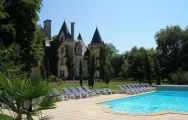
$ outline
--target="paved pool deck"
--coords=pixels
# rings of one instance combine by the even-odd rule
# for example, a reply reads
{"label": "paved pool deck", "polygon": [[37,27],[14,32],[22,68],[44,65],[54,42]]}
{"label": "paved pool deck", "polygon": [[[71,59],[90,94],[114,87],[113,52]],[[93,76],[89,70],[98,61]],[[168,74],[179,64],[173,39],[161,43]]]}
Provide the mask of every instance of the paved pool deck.
{"label": "paved pool deck", "polygon": [[111,95],[102,95],[94,97],[82,99],[74,99],[66,101],[64,101],[56,103],[57,107],[54,109],[43,111],[43,116],[47,116],[49,119],[54,120],[188,120],[188,115],[184,114],[169,113],[167,114],[162,113],[157,115],[144,116],[142,115],[136,115],[120,114],[107,110],[107,106],[98,105],[97,103],[103,102],[106,101],[118,99],[122,98],[129,97],[129,95],[121,94],[113,94]]}

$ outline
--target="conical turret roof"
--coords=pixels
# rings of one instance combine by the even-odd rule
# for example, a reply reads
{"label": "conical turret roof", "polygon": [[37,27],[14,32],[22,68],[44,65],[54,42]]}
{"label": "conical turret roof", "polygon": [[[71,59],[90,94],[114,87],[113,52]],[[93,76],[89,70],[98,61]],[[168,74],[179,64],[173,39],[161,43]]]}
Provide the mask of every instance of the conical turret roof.
{"label": "conical turret roof", "polygon": [[99,44],[104,43],[100,35],[98,28],[96,28],[95,32],[92,39],[91,44]]}
{"label": "conical turret roof", "polygon": [[79,40],[83,40],[81,35],[80,32],[77,39]]}
{"label": "conical turret roof", "polygon": [[68,29],[65,21],[64,21],[59,33],[60,35],[62,31],[63,32],[65,36],[65,38],[72,38]]}

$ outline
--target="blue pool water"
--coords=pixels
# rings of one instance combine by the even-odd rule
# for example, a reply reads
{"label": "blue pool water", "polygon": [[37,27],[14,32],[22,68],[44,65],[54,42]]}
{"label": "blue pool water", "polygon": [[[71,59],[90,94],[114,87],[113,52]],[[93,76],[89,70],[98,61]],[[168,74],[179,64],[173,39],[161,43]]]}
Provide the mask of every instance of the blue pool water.
{"label": "blue pool water", "polygon": [[188,112],[188,92],[186,91],[157,91],[157,92],[141,95],[116,100],[100,103],[101,104],[111,106],[109,109],[115,112],[119,112],[133,114],[143,114],[160,112],[165,111],[185,112]]}

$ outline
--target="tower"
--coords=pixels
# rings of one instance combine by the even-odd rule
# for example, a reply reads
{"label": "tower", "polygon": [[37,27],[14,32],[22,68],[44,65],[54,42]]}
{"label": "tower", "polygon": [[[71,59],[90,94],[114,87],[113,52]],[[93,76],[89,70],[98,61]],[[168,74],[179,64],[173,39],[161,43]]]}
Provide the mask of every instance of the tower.
{"label": "tower", "polygon": [[[100,57],[101,49],[105,47],[105,45],[100,35],[98,28],[97,27],[94,33],[93,37],[90,44],[88,46],[88,50],[89,48],[90,55],[95,55],[96,59],[96,65],[98,69],[100,66],[100,58],[99,60]],[[96,79],[97,78],[101,77],[100,74],[99,70],[97,70],[95,74]]]}
{"label": "tower", "polygon": [[74,38],[74,29],[75,23],[73,22],[71,22],[71,36],[73,40]]}
{"label": "tower", "polygon": [[44,21],[44,32],[45,32],[47,37],[50,39],[51,39],[51,20],[48,19]]}

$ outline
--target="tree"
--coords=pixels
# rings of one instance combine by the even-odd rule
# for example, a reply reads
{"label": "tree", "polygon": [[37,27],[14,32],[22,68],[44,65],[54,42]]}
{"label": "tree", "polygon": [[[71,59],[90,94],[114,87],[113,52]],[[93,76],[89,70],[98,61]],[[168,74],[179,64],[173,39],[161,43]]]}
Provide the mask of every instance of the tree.
{"label": "tree", "polygon": [[160,65],[156,57],[157,56],[153,56],[154,66],[153,64],[154,74],[154,78],[156,82],[156,85],[160,85],[161,83],[161,81],[160,78],[161,80],[160,76],[161,72],[160,74]]}
{"label": "tree", "polygon": [[184,31],[184,35],[183,38],[181,42],[182,45],[180,49],[179,56],[179,65],[180,63],[179,69],[183,70],[184,71],[188,71],[188,25]]}
{"label": "tree", "polygon": [[15,44],[12,44],[12,45],[8,47],[4,46],[0,41],[0,73],[1,73],[5,75],[9,78],[14,77],[14,75],[22,74],[20,70],[22,67],[22,66],[19,60],[20,56],[19,55],[19,46]]}
{"label": "tree", "polygon": [[125,64],[127,66],[128,66],[128,70],[126,70],[127,68],[123,67],[124,70],[122,72],[123,74],[127,74],[127,73],[123,73],[123,72],[127,71],[128,73],[130,78],[134,78],[132,79],[137,80],[141,82],[144,77],[143,64],[144,64],[143,60],[144,62],[144,55],[146,50],[144,48],[140,48],[138,49],[137,47],[133,47],[130,52],[126,52],[125,56],[125,60],[127,60]]}
{"label": "tree", "polygon": [[114,72],[115,73],[111,76],[115,77],[118,77],[120,75],[124,61],[124,55],[122,54],[114,54],[111,59],[110,62],[111,60],[111,65]]}
{"label": "tree", "polygon": [[29,72],[32,65],[33,64],[31,60],[32,58],[32,54],[31,52],[33,48],[32,43],[33,40],[35,40],[35,34],[38,18],[38,12],[39,12],[42,5],[42,0],[6,0],[4,4],[4,11],[7,13],[8,17],[0,21],[1,24],[0,33],[2,35],[0,39],[2,40],[4,45],[8,46],[15,42],[19,45],[21,50],[19,51],[21,62],[24,63],[24,69],[22,70]]}
{"label": "tree", "polygon": [[162,72],[163,74],[163,78],[169,78],[169,74],[174,72],[178,69],[179,63],[178,64],[179,53],[178,55],[181,45],[181,41],[183,37],[183,33],[182,29],[178,26],[168,26],[164,29],[161,29],[160,31],[156,33],[155,37],[157,45],[156,51],[157,49],[158,58],[160,65],[164,68]]}
{"label": "tree", "polygon": [[68,69],[69,75],[68,74],[68,79],[72,79],[73,81],[75,73],[74,60],[74,50],[71,46],[67,45],[65,45],[65,49],[66,55],[65,54],[66,58],[67,58],[66,63]]}
{"label": "tree", "polygon": [[79,68],[80,81],[80,85],[82,88],[83,82],[83,72],[82,65],[82,61],[80,61]]}
{"label": "tree", "polygon": [[100,52],[101,52],[100,55],[100,74],[103,80],[103,83],[104,81],[107,85],[107,88],[110,81],[113,71],[111,65],[111,60],[110,62],[111,59],[110,54],[107,48],[105,47],[106,48],[102,48]]}
{"label": "tree", "polygon": [[94,81],[96,69],[96,62],[95,64],[96,60],[95,55],[89,55],[88,62],[88,86],[93,88],[94,84]]}
{"label": "tree", "polygon": [[31,49],[31,57],[32,55],[31,59],[32,58],[31,60],[32,66],[37,66],[41,67],[43,64],[44,48],[43,50],[44,46],[43,45],[45,37],[45,34],[39,26],[38,26],[35,32],[35,35],[33,41],[31,43],[32,48]]}
{"label": "tree", "polygon": [[27,80],[19,78],[20,77],[15,78],[12,80],[5,78],[1,73],[0,76],[0,88],[2,89],[2,93],[0,95],[0,102],[4,104],[8,107],[8,109],[16,113],[16,115],[15,119],[18,120],[22,120],[24,114],[25,115],[27,116],[27,120],[31,120],[33,119],[32,116],[38,114],[36,113],[42,110],[51,109],[55,107],[55,100],[56,96],[55,95],[51,95],[51,89],[49,85],[47,83],[36,77],[37,78],[32,78],[31,80]]}
{"label": "tree", "polygon": [[106,84],[108,88],[108,84],[110,83],[111,78],[112,68],[108,57],[107,56],[105,61],[104,68],[104,81]]}
{"label": "tree", "polygon": [[151,85],[152,83],[151,73],[152,75],[151,71],[152,72],[151,70],[151,66],[147,53],[145,53],[144,60],[144,77],[147,82]]}
{"label": "tree", "polygon": [[48,54],[49,51],[49,57],[49,58],[48,57],[46,56],[49,61],[50,70],[52,75],[57,76],[58,76],[58,67],[57,69],[59,57],[58,56],[58,49],[60,45],[60,41],[56,39],[55,39],[51,42],[50,43],[50,47],[48,51],[46,51],[45,55],[46,55]]}

